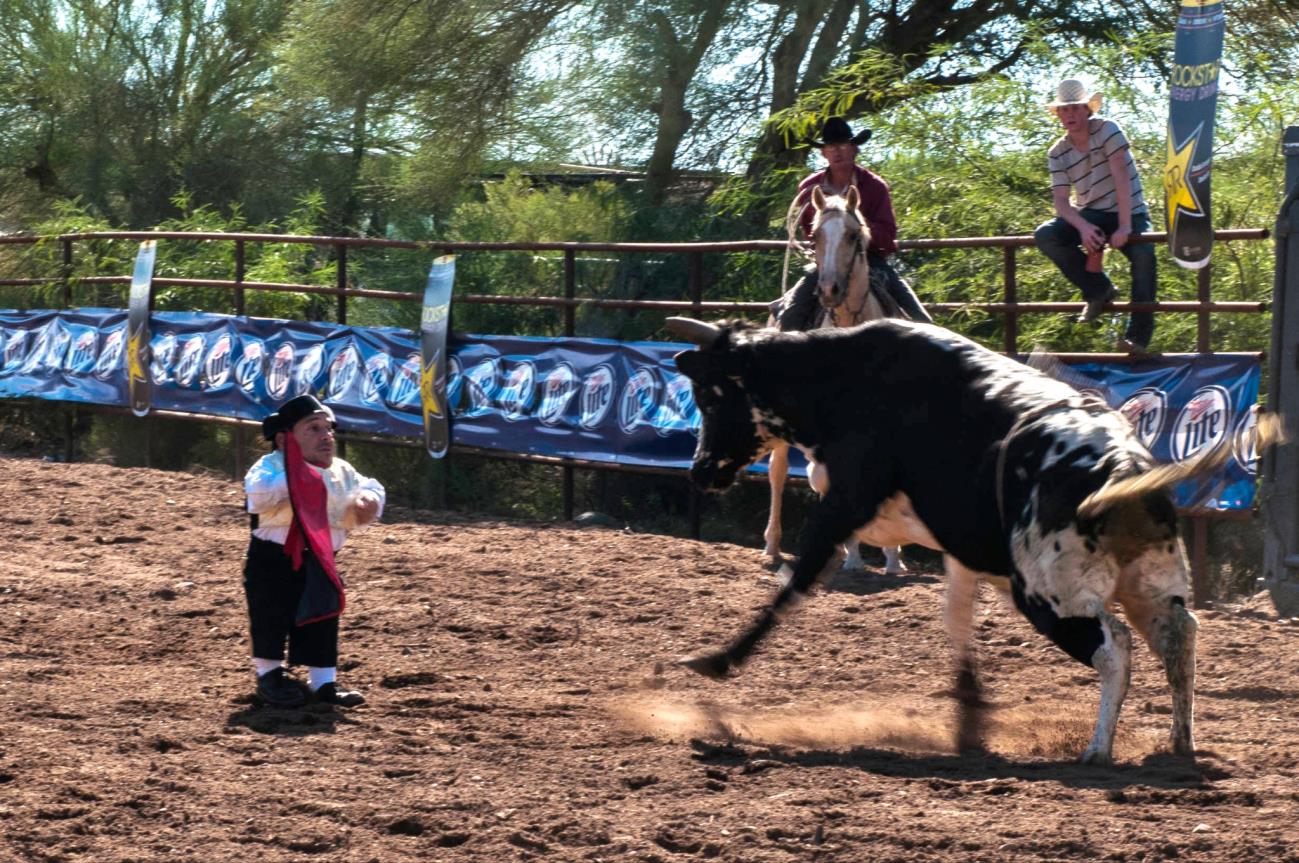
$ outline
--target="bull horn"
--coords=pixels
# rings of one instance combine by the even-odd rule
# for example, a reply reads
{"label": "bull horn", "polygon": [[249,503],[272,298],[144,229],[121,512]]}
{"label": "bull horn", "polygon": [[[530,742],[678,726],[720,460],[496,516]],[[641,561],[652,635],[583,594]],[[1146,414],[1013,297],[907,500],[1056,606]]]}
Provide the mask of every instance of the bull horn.
{"label": "bull horn", "polygon": [[665,325],[669,331],[687,341],[703,348],[711,347],[721,335],[721,329],[715,325],[689,318],[676,316],[666,318]]}

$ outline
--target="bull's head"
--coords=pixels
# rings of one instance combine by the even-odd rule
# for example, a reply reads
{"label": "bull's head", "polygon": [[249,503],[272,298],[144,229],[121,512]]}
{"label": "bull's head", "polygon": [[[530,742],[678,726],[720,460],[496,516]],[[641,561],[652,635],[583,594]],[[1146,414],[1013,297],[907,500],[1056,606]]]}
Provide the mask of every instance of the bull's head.
{"label": "bull's head", "polygon": [[701,427],[690,473],[693,483],[706,490],[722,490],[732,485],[739,471],[756,460],[771,449],[770,437],[759,425],[739,373],[740,360],[730,343],[731,329],[686,318],[674,318],[666,320],[667,328],[676,335],[699,346],[698,350],[684,351],[674,356],[678,369],[692,381],[695,402],[701,416]]}

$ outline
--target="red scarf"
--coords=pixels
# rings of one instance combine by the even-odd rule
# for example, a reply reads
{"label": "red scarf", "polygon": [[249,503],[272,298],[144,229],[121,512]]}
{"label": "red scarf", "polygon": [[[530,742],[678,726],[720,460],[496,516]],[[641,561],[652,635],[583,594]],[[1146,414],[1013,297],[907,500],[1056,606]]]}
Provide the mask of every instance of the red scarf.
{"label": "red scarf", "polygon": [[[309,547],[336,594],[336,600],[321,604],[312,601],[311,608],[300,608],[296,624],[299,626],[341,615],[345,604],[344,584],[336,571],[328,513],[328,491],[324,480],[306,461],[295,438],[288,433],[285,437],[285,467],[293,519],[285,544],[285,552],[291,559],[295,570],[302,568],[304,548]],[[304,594],[311,595],[326,585],[308,584]],[[310,581],[313,573],[309,571],[306,575]]]}

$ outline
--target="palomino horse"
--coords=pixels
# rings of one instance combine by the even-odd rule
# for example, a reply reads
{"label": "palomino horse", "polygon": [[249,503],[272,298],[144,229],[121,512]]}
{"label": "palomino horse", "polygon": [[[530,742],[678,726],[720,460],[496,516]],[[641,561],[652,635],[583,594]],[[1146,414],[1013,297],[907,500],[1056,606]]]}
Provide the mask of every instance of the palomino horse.
{"label": "palomino horse", "polygon": [[[816,211],[812,235],[818,277],[817,294],[821,309],[811,328],[836,327],[842,328],[901,314],[892,303],[888,311],[879,296],[871,289],[867,250],[871,238],[866,221],[858,212],[859,199],[856,187],[850,187],[845,197],[827,196],[818,188],[813,188],[812,203]],[[765,555],[775,567],[784,562],[779,548],[782,538],[781,517],[783,492],[788,473],[788,446],[779,446],[771,452],[768,472],[771,495],[769,520],[764,531]],[[896,546],[883,548],[887,574],[899,574],[907,570],[900,558],[900,549]],[[861,570],[864,566],[857,541],[851,541],[845,547],[844,569]],[[823,472],[816,472],[814,463],[808,463],[808,478],[817,492],[823,494]],[[776,321],[774,314],[767,325],[774,328]]]}

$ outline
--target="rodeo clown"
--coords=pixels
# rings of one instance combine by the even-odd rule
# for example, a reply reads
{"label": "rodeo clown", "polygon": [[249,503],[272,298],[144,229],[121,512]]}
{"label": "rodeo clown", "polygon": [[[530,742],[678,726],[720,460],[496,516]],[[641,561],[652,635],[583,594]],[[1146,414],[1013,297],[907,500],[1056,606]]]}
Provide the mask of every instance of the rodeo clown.
{"label": "rodeo clown", "polygon": [[308,697],[301,684],[285,674],[284,647],[288,641],[288,664],[308,666],[308,688],[318,702],[350,707],[365,703],[361,693],[340,688],[336,682],[339,618],[345,606],[344,584],[335,567],[334,554],[344,543],[349,531],[381,517],[386,494],[381,484],[358,473],[348,462],[335,457],[335,414],[310,394],[288,401],[263,421],[263,436],[273,444],[273,451],[255,462],[245,477],[247,508],[251,515],[252,536],[244,569],[244,585],[250,621],[253,663],[257,677],[256,696],[265,704],[290,708],[304,704]]}

